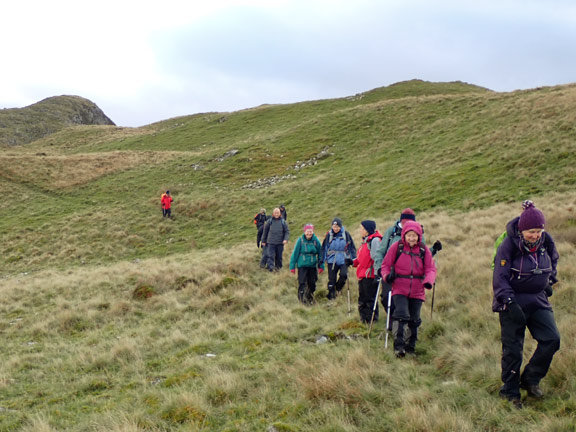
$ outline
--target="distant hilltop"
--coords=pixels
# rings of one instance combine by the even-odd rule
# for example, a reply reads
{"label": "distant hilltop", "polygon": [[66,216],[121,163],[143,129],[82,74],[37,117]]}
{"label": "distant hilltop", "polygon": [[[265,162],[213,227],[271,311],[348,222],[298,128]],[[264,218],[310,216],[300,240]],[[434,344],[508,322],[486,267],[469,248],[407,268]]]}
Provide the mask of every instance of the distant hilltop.
{"label": "distant hilltop", "polygon": [[16,146],[26,144],[71,126],[80,125],[106,125],[115,126],[114,122],[95,104],[89,100],[78,96],[70,96],[64,95],[47,98],[30,106],[22,108],[13,108],[0,110],[0,146]]}

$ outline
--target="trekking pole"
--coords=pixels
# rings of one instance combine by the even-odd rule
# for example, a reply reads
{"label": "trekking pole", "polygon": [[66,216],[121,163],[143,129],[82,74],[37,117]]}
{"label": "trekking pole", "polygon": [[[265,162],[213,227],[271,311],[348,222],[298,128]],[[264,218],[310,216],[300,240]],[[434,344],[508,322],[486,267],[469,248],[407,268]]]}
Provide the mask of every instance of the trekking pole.
{"label": "trekking pole", "polygon": [[[431,310],[431,322],[433,319],[433,311],[434,307],[435,293],[436,283],[435,281],[432,289],[432,293]],[[437,251],[434,261],[437,268],[437,261],[438,252]]]}
{"label": "trekking pole", "polygon": [[347,280],[347,288],[348,306],[348,317],[350,317],[351,311],[351,297],[349,283],[349,277]]}
{"label": "trekking pole", "polygon": [[378,300],[381,288],[382,283],[382,279],[380,278],[375,298],[370,324],[369,328],[368,339],[370,339],[370,336],[372,328],[375,315],[375,312],[378,305]]}
{"label": "trekking pole", "polygon": [[391,289],[388,293],[387,307],[387,311],[386,330],[385,345],[385,349],[387,349],[389,332],[388,334],[388,332],[390,321],[390,315],[391,303],[392,291]]}

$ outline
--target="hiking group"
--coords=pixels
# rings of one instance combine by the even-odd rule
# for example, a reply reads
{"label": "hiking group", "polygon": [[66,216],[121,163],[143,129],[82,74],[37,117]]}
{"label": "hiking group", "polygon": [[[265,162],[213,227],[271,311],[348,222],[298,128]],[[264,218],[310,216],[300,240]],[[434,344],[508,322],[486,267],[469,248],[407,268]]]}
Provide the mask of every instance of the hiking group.
{"label": "hiking group", "polygon": [[[316,236],[313,224],[305,224],[302,235],[296,240],[291,256],[289,268],[298,278],[297,296],[299,301],[308,305],[315,303],[314,295],[318,278],[326,266],[328,275],[327,298],[332,301],[340,295],[345,285],[348,284],[348,303],[350,312],[350,295],[348,270],[349,266],[355,267],[358,284],[358,310],[362,323],[371,324],[379,320],[378,294],[383,287],[381,299],[384,305],[388,304],[389,316],[392,321],[391,329],[394,337],[394,351],[396,356],[415,355],[418,328],[421,324],[420,311],[426,296],[425,289],[432,289],[436,275],[436,268],[432,256],[443,247],[438,240],[430,250],[425,246],[422,226],[417,222],[414,211],[408,208],[402,211],[399,219],[385,233],[385,238],[379,233],[373,220],[363,220],[359,226],[363,242],[357,250],[353,239],[340,218],[334,218],[322,242]],[[254,222],[257,228],[257,246],[262,248],[261,267],[273,272],[282,269],[282,255],[284,246],[289,240],[289,227],[279,208],[275,208],[272,217],[266,217],[265,208],[255,215]]]}
{"label": "hiking group", "polygon": [[[416,221],[415,212],[408,207],[402,211],[398,220],[381,235],[372,219],[360,222],[362,242],[358,250],[340,218],[334,218],[321,244],[312,224],[305,224],[302,235],[296,241],[290,260],[290,271],[298,275],[297,300],[308,305],[313,304],[319,274],[328,268],[327,297],[331,301],[339,296],[348,281],[348,267],[354,266],[358,281],[358,313],[362,322],[370,325],[379,319],[379,297],[387,312],[386,332],[392,332],[395,356],[415,355],[419,328],[422,324],[421,309],[426,297],[426,290],[434,290],[437,271],[434,257],[442,248],[441,241],[436,241],[431,248],[426,247],[423,226]],[[557,263],[559,256],[552,238],[545,230],[544,214],[530,201],[524,201],[522,214],[508,222],[505,232],[496,240],[493,262],[493,311],[498,313],[501,331],[500,338],[502,347],[501,368],[502,385],[499,395],[518,408],[522,408],[520,389],[524,389],[530,397],[543,398],[539,383],[547,374],[554,355],[560,347],[560,336],[549,299],[553,292],[552,286],[557,282]],[[272,217],[267,219],[264,208],[253,220],[258,229],[257,245],[262,248],[261,267],[277,272],[282,266],[282,252],[289,238],[289,227],[280,209],[275,207]],[[537,342],[537,347],[522,373],[523,348],[526,328]],[[350,291],[348,287],[348,309],[350,313]],[[433,292],[431,313],[435,304]]]}

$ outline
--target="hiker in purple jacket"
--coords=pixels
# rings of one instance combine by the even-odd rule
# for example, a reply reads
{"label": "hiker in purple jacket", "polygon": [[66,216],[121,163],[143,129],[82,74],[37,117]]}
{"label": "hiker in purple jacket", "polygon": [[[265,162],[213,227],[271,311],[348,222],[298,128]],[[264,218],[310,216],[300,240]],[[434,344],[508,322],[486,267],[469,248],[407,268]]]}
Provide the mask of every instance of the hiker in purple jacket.
{"label": "hiker in purple jacket", "polygon": [[[539,386],[540,381],[546,376],[554,355],[560,346],[560,336],[548,298],[552,293],[552,285],[557,282],[556,273],[557,262],[559,257],[552,237],[544,231],[545,218],[542,212],[535,207],[531,201],[524,201],[522,214],[507,224],[507,235],[497,250],[493,280],[494,297],[493,302],[493,311],[499,313],[501,330],[502,356],[501,364],[503,385],[500,390],[500,396],[510,401],[518,408],[522,407],[520,388],[525,389],[530,397],[543,398],[543,393]],[[526,327],[537,342],[537,347],[532,357],[522,373],[520,372],[523,356],[523,346]]]}

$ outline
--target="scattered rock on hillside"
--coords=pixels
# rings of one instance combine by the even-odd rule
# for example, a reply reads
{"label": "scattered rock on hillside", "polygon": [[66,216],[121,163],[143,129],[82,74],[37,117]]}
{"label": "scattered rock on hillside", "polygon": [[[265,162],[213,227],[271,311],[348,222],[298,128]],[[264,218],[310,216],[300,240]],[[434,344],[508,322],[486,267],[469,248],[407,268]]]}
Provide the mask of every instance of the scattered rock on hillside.
{"label": "scattered rock on hillside", "polygon": [[313,166],[317,164],[319,160],[321,160],[333,155],[334,154],[329,152],[330,146],[326,146],[316,155],[306,161],[297,161],[295,165],[292,168],[296,170],[300,170],[301,169],[309,166]]}
{"label": "scattered rock on hillside", "polygon": [[237,155],[239,152],[239,150],[237,149],[233,149],[227,152],[223,155],[215,159],[216,161],[221,162],[229,158],[230,157]]}
{"label": "scattered rock on hillside", "polygon": [[243,189],[257,189],[264,188],[275,185],[280,182],[289,179],[294,179],[298,177],[296,175],[286,174],[288,175],[268,177],[270,178],[259,179],[253,182],[246,184],[241,187]]}

